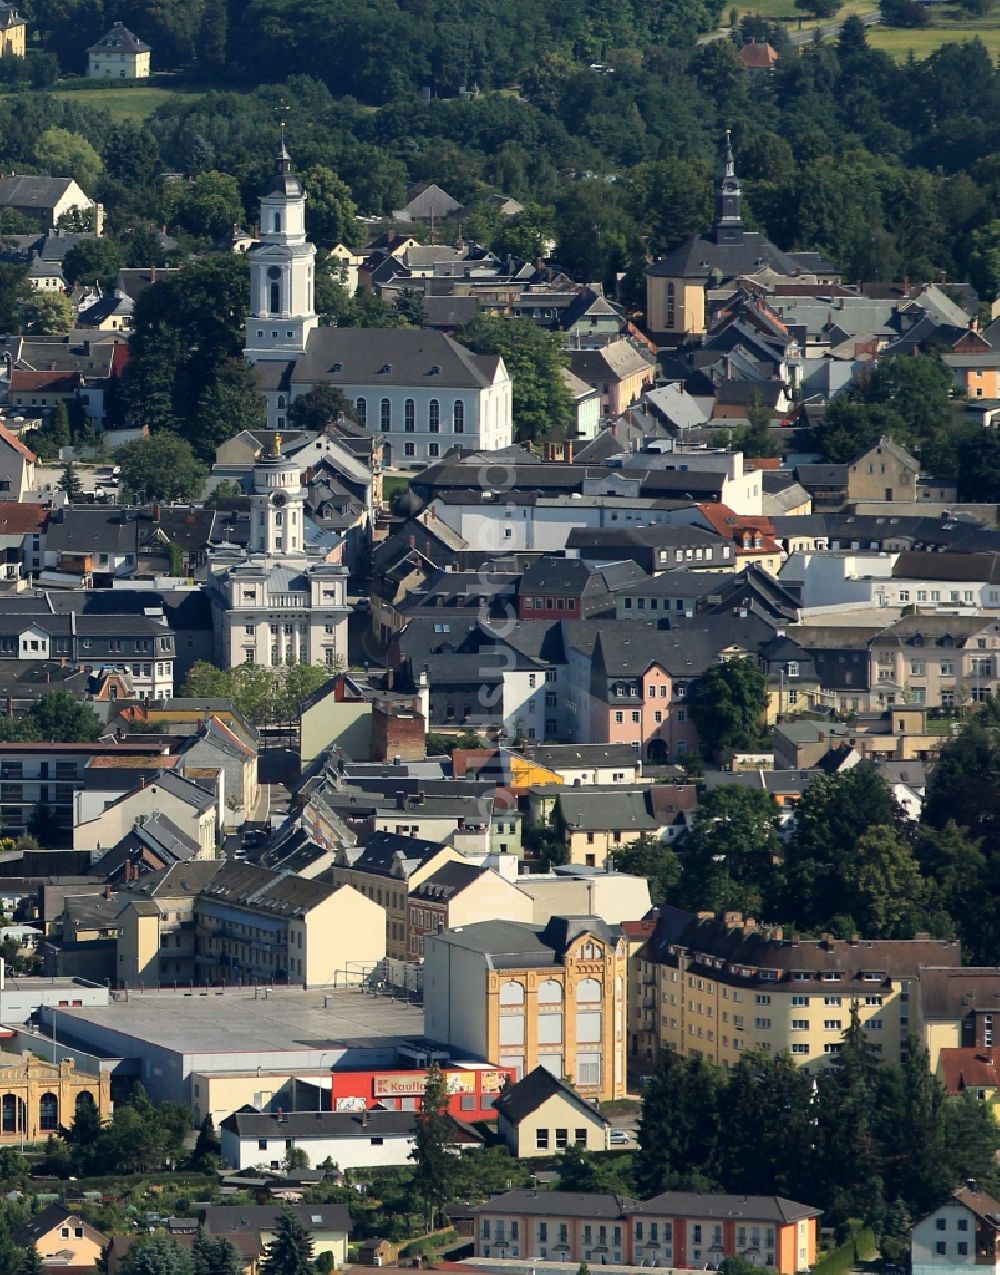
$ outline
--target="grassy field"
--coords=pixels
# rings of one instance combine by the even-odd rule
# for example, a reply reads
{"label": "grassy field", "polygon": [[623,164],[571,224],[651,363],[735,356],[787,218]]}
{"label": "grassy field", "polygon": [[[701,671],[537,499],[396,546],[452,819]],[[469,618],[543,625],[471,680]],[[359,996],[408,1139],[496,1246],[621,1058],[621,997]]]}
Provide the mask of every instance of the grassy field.
{"label": "grassy field", "polygon": [[[790,30],[797,30],[801,18],[802,30],[817,25],[827,25],[832,19],[816,20],[806,16],[801,10],[796,9],[792,0],[760,0],[750,5],[739,4],[735,5],[740,17],[750,14],[788,23]],[[838,14],[837,19],[855,13],[866,13],[874,11],[877,7],[877,0],[846,0]],[[730,7],[725,5],[723,12],[723,19],[727,24]]]}
{"label": "grassy field", "polygon": [[911,52],[918,59],[924,59],[945,43],[966,41],[978,37],[985,45],[994,61],[1000,56],[1000,24],[989,24],[958,23],[917,29],[895,29],[876,27],[869,29],[869,42],[872,47],[888,52],[897,60],[906,59]]}
{"label": "grassy field", "polygon": [[54,89],[51,94],[58,98],[71,99],[81,106],[107,110],[116,122],[130,121],[140,123],[148,118],[159,105],[181,94],[188,96],[201,96],[186,89],[151,86],[147,87],[117,87],[95,90]]}

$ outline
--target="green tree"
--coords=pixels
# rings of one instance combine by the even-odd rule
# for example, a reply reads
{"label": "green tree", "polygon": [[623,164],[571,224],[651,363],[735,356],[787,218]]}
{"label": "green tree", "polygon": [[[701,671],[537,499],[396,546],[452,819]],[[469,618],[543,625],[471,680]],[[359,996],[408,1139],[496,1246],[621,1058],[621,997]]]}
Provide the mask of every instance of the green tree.
{"label": "green tree", "polygon": [[672,848],[651,834],[644,833],[631,842],[614,849],[614,866],[617,871],[647,878],[654,903],[662,903],[672,899],[674,890],[681,878],[681,867],[678,855]]}
{"label": "green tree", "polygon": [[257,385],[253,370],[242,358],[231,358],[219,365],[212,380],[206,387],[199,402],[198,413],[202,426],[196,445],[197,454],[211,461],[218,446],[243,431],[262,428],[266,422],[265,403]]}
{"label": "green tree", "polygon": [[[70,445],[72,440],[71,435],[69,413],[66,401],[61,399],[54,408],[46,429],[53,447],[58,450]],[[72,494],[76,494],[80,490],[78,482]]]}
{"label": "green tree", "polygon": [[310,1234],[288,1208],[282,1208],[276,1223],[274,1238],[266,1247],[261,1267],[261,1275],[312,1275],[313,1242]]}
{"label": "green tree", "polygon": [[848,910],[858,895],[845,887],[845,875],[860,838],[872,827],[889,827],[899,832],[903,826],[902,816],[887,785],[870,762],[864,761],[835,776],[818,775],[806,788],[797,807],[795,829],[787,845],[782,872],[783,914],[794,918],[802,928],[830,927],[834,918],[841,917],[845,924],[836,928],[849,934],[856,925]]}
{"label": "green tree", "polygon": [[725,1153],[720,1171],[725,1189],[736,1192],[746,1191],[750,1185],[763,1194],[785,1195],[811,1174],[813,1167],[814,1119],[811,1107],[812,1079],[787,1053],[772,1055],[763,1051],[745,1052],[730,1073],[719,1097],[719,1123],[725,1134]]}
{"label": "green tree", "polygon": [[226,1236],[214,1237],[206,1234],[200,1227],[192,1248],[193,1275],[243,1275],[246,1260]]}
{"label": "green tree", "polygon": [[0,263],[0,329],[4,332],[13,332],[18,330],[22,317],[24,302],[30,299],[34,290],[27,278],[27,266]]}
{"label": "green tree", "polygon": [[104,146],[103,155],[106,176],[112,180],[132,188],[140,190],[153,184],[161,170],[159,147],[155,136],[148,128],[129,120],[111,126]]}
{"label": "green tree", "polygon": [[751,659],[743,658],[715,664],[693,682],[688,695],[689,713],[698,730],[703,752],[714,755],[727,748],[740,749],[754,746],[760,739],[767,702],[766,681],[763,674]]}
{"label": "green tree", "polygon": [[210,1112],[205,1116],[199,1129],[199,1133],[191,1159],[192,1166],[203,1172],[210,1171],[217,1167],[219,1158],[221,1154],[221,1144]]}
{"label": "green tree", "polygon": [[638,1129],[639,1152],[634,1167],[635,1184],[643,1196],[658,1194],[698,1175],[711,1183],[720,1146],[719,1110],[722,1076],[716,1069],[698,1058],[684,1059],[670,1050],[661,1054],[657,1069],[644,1091]]}
{"label": "green tree", "polygon": [[227,59],[228,11],[225,0],[205,0],[202,11],[202,16],[198,43],[200,61],[208,67],[219,68],[224,67]]}
{"label": "green tree", "polygon": [[64,128],[52,127],[42,132],[34,147],[34,159],[42,170],[58,176],[74,178],[85,191],[92,191],[96,185],[102,170],[101,157],[86,137]]}
{"label": "green tree", "polygon": [[732,449],[741,451],[749,458],[773,457],[779,454],[779,448],[772,439],[770,430],[772,422],[771,412],[758,391],[754,391],[751,403],[747,410],[747,423],[734,429],[730,440]]}
{"label": "green tree", "polygon": [[440,1210],[451,1196],[455,1156],[450,1144],[447,1088],[439,1065],[435,1061],[428,1070],[417,1123],[414,1144],[410,1157],[417,1165],[417,1185],[424,1202],[426,1231],[433,1230]]}
{"label": "green tree", "polygon": [[351,411],[347,398],[338,387],[321,383],[293,400],[288,411],[289,425],[296,429],[322,431],[331,422],[343,417],[351,417]]}
{"label": "green tree", "polygon": [[25,333],[29,335],[62,335],[72,330],[76,317],[75,310],[69,298],[62,293],[54,292],[47,293],[32,289],[31,295],[26,296],[21,305],[21,322]]}
{"label": "green tree", "polygon": [[302,172],[302,183],[308,194],[306,210],[307,232],[312,238],[335,245],[339,242],[351,247],[358,242],[360,225],[357,219],[357,207],[353,200],[349,186],[337,176],[333,169],[325,165],[316,165]]}
{"label": "green tree", "polygon": [[571,430],[574,419],[573,401],[563,380],[562,371],[567,365],[566,356],[557,338],[529,320],[484,317],[476,319],[456,334],[459,340],[477,353],[502,357],[513,382],[513,416],[518,438],[524,441],[542,438],[548,434],[563,435]]}
{"label": "green tree", "polygon": [[138,1236],[123,1258],[118,1268],[121,1275],[195,1275],[190,1253],[164,1231]]}
{"label": "green tree", "polygon": [[821,20],[828,20],[836,16],[842,6],[843,0],[794,0],[795,7],[808,13]]}
{"label": "green tree", "polygon": [[699,803],[692,828],[684,842],[684,874],[680,897],[686,905],[698,910],[738,909],[750,915],[761,915],[765,897],[773,896],[775,869],[781,858],[782,846],[778,836],[780,813],[774,798],[765,791],[722,784],[706,793]]}
{"label": "green tree", "polygon": [[163,214],[168,224],[175,226],[198,238],[215,240],[227,235],[233,227],[243,222],[245,214],[237,180],[232,175],[214,170],[199,173],[191,182],[170,181],[165,188],[163,199]]}
{"label": "green tree", "polygon": [[121,468],[121,484],[132,499],[139,500],[185,501],[199,499],[208,475],[208,470],[196,457],[190,444],[184,439],[172,434],[160,432],[125,444],[116,451],[116,460]]}
{"label": "green tree", "polygon": [[292,1146],[287,1149],[283,1161],[283,1168],[287,1174],[296,1170],[307,1170],[310,1166],[309,1157],[304,1148]]}
{"label": "green tree", "polygon": [[26,1249],[22,1260],[17,1270],[17,1275],[45,1275],[46,1268],[36,1245],[31,1243]]}
{"label": "green tree", "polygon": [[854,920],[863,936],[869,938],[911,938],[924,922],[925,887],[917,861],[911,848],[892,826],[877,825],[867,829],[855,844],[853,852],[843,864],[844,910]]}
{"label": "green tree", "polygon": [[58,742],[89,742],[98,740],[103,729],[100,721],[91,708],[66,691],[50,691],[42,695],[31,707],[28,714],[41,739]]}
{"label": "green tree", "polygon": [[63,259],[63,274],[70,284],[98,284],[106,294],[115,288],[119,270],[123,263],[120,250],[115,241],[105,236],[81,240],[68,250]]}
{"label": "green tree", "polygon": [[80,495],[82,488],[82,484],[76,471],[75,462],[70,460],[65,463],[57,485],[66,495],[70,503]]}

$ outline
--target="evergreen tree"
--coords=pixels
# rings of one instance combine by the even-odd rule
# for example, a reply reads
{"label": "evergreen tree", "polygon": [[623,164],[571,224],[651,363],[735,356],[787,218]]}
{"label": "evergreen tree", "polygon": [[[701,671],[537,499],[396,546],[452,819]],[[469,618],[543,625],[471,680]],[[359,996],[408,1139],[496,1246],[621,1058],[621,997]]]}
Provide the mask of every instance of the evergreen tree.
{"label": "evergreen tree", "polygon": [[819,1195],[836,1216],[868,1218],[882,1207],[881,1149],[872,1126],[879,1080],[878,1058],[861,1024],[857,1000],[851,1003],[849,1024],[833,1062],[817,1079],[816,1166]]}
{"label": "evergreen tree", "polygon": [[786,1053],[774,1056],[762,1051],[744,1054],[730,1074],[720,1097],[720,1128],[725,1130],[725,1189],[737,1193],[755,1192],[791,1196],[811,1173],[813,1153],[813,1132],[811,1102],[812,1080]]}
{"label": "evergreen tree", "polygon": [[275,1237],[266,1248],[261,1267],[261,1275],[312,1275],[313,1242],[310,1234],[286,1206],[281,1212],[275,1225]]}
{"label": "evergreen tree", "polygon": [[18,1275],[45,1275],[46,1269],[36,1244],[32,1244],[25,1251],[24,1256],[18,1268]]}
{"label": "evergreen tree", "polygon": [[634,1174],[638,1190],[644,1195],[653,1195],[678,1184],[683,1177],[698,1174],[708,1178],[713,1174],[719,1135],[720,1078],[716,1070],[698,1059],[684,1060],[674,1053],[666,1052],[662,1056],[656,1072],[644,1093],[638,1129],[639,1152],[635,1163]]}
{"label": "evergreen tree", "polygon": [[71,445],[71,432],[68,407],[66,401],[61,399],[53,410],[51,418],[47,425],[46,432],[53,447],[58,450]]}
{"label": "evergreen tree", "polygon": [[200,1127],[198,1136],[192,1156],[192,1166],[202,1171],[209,1170],[216,1166],[221,1152],[221,1144],[210,1112],[205,1117]]}
{"label": "evergreen tree", "polygon": [[79,496],[82,490],[82,485],[76,470],[75,461],[69,460],[64,465],[61,476],[57,485],[66,495],[70,503]]}
{"label": "evergreen tree", "polygon": [[193,1275],[243,1275],[244,1268],[244,1257],[226,1237],[214,1237],[206,1234],[200,1227],[192,1248]]}
{"label": "evergreen tree", "polygon": [[437,1063],[433,1063],[428,1071],[416,1129],[415,1144],[410,1156],[417,1164],[418,1188],[424,1200],[426,1230],[433,1230],[440,1207],[449,1199],[454,1168],[454,1155],[449,1144],[448,1096],[443,1074]]}

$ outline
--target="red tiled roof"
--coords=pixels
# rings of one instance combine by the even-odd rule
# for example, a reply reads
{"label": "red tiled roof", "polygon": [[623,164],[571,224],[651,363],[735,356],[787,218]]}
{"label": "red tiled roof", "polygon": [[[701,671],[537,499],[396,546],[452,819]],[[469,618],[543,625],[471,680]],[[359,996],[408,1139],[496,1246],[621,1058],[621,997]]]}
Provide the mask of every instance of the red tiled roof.
{"label": "red tiled roof", "polygon": [[1000,1076],[998,1072],[998,1057],[991,1049],[963,1048],[942,1048],[939,1057],[939,1070],[949,1095],[959,1095],[970,1086],[980,1088],[1000,1088]]}
{"label": "red tiled roof", "polygon": [[0,423],[0,441],[4,442],[31,463],[34,463],[37,459],[34,453],[30,451],[20,439],[3,425]]}
{"label": "red tiled roof", "polygon": [[776,63],[779,57],[775,49],[768,43],[751,42],[743,47],[739,52],[740,59],[745,67],[749,69],[771,69]]}
{"label": "red tiled roof", "polygon": [[650,937],[654,931],[656,923],[656,918],[649,918],[636,921],[621,921],[620,927],[625,935],[631,939],[644,939]]}
{"label": "red tiled roof", "polygon": [[[762,516],[740,515],[724,504],[700,503],[698,509],[714,531],[733,542],[737,553],[748,552],[779,552],[780,548],[775,540],[773,524],[770,518]],[[762,544],[756,548],[744,548],[742,543],[744,531],[751,531],[760,533]]]}
{"label": "red tiled roof", "polygon": [[0,503],[0,534],[9,535],[25,534],[39,531],[44,525],[49,515],[49,510],[39,505],[6,501]]}
{"label": "red tiled roof", "polygon": [[78,372],[55,371],[40,371],[16,369],[11,373],[11,393],[45,390],[70,393],[75,391],[82,383],[82,377]]}
{"label": "red tiled roof", "polygon": [[744,470],[760,471],[761,470],[779,470],[781,463],[780,458],[776,457],[764,458],[752,458],[744,457]]}

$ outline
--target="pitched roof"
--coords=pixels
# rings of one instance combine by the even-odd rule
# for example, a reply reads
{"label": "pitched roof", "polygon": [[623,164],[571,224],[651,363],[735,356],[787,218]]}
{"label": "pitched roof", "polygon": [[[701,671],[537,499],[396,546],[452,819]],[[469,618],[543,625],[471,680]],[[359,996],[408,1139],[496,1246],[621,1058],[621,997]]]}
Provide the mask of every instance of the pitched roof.
{"label": "pitched roof", "polygon": [[21,535],[40,531],[48,517],[48,510],[41,505],[8,501],[0,502],[0,535]]}
{"label": "pitched roof", "polygon": [[428,389],[438,386],[443,390],[488,387],[494,383],[500,361],[497,357],[477,355],[444,334],[433,329],[317,328],[310,335],[306,352],[296,363],[292,379],[295,384],[317,383],[347,386],[417,386]]}
{"label": "pitched roof", "polygon": [[736,243],[718,243],[713,236],[695,236],[648,267],[645,274],[657,277],[670,277],[708,280],[713,272],[717,272],[721,282],[755,271],[762,265],[769,265],[782,275],[793,276],[802,273],[799,264],[758,232],[744,231]]}
{"label": "pitched roof", "polygon": [[491,869],[468,863],[451,862],[443,865],[412,892],[411,897],[415,900],[425,900],[429,902],[441,902],[448,901],[481,877],[488,874]]}
{"label": "pitched roof", "polygon": [[88,52],[111,52],[136,54],[150,51],[150,46],[141,41],[120,21],[116,21],[110,29],[93,45],[89,47]]}
{"label": "pitched roof", "polygon": [[32,463],[36,462],[37,458],[34,453],[30,451],[24,443],[4,425],[0,423],[0,440],[20,455],[26,460]]}
{"label": "pitched roof", "polygon": [[475,1214],[531,1215],[547,1217],[620,1218],[627,1211],[632,1211],[638,1203],[630,1198],[611,1193],[555,1191],[539,1191],[527,1189],[516,1189],[500,1193],[470,1211]]}
{"label": "pitched roof", "polygon": [[929,963],[919,974],[921,1009],[924,1020],[961,1018],[972,1011],[1000,1012],[1000,967],[967,967],[957,968]]}
{"label": "pitched roof", "polygon": [[521,1080],[503,1091],[495,1105],[498,1113],[515,1124],[538,1109],[545,1101],[555,1096],[562,1096],[587,1115],[605,1126],[609,1126],[611,1122],[593,1106],[582,1098],[571,1086],[542,1066],[538,1066]]}
{"label": "pitched roof", "polygon": [[1000,1089],[1000,1071],[997,1058],[990,1049],[982,1049],[974,1047],[942,1048],[939,1053],[939,1074],[949,1094],[956,1096],[961,1094],[969,1087]]}
{"label": "pitched roof", "polygon": [[49,1233],[55,1227],[63,1225],[68,1219],[86,1227],[105,1247],[109,1238],[89,1224],[78,1213],[74,1213],[61,1204],[54,1202],[36,1214],[14,1232],[12,1239],[16,1245],[24,1247],[32,1245]]}
{"label": "pitched roof", "polygon": [[15,175],[8,177],[0,178],[0,206],[21,207],[54,208],[66,194],[74,183],[72,178],[35,175]]}
{"label": "pitched roof", "polygon": [[726,1195],[676,1191],[667,1191],[634,1207],[633,1212],[674,1217],[723,1218],[743,1218],[756,1221],[772,1221],[782,1225],[803,1219],[820,1216],[820,1209],[776,1196]]}
{"label": "pitched roof", "polygon": [[966,1207],[980,1219],[985,1222],[995,1230],[1000,1229],[1000,1201],[985,1193],[966,1186],[958,1189],[953,1193],[952,1198]]}
{"label": "pitched roof", "polygon": [[[337,1204],[257,1205],[240,1204],[236,1205],[209,1205],[201,1210],[200,1219],[207,1233],[213,1235],[272,1232],[284,1206],[289,1207],[294,1216],[306,1229],[350,1233],[351,1223],[349,1210],[345,1206]],[[268,1120],[274,1125],[274,1116],[267,1116]]]}

